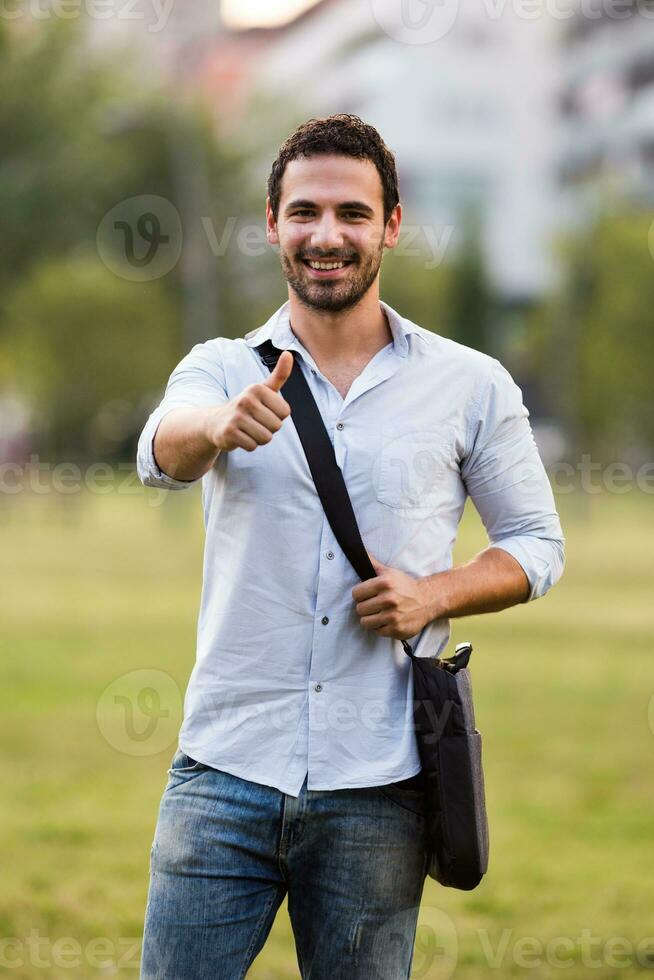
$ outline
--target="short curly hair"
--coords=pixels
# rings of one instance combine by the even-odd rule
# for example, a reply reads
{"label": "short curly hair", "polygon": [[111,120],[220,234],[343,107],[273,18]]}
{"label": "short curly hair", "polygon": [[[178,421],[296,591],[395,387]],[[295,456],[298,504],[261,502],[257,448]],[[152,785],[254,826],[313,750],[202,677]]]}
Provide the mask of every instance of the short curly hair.
{"label": "short curly hair", "polygon": [[340,113],[323,118],[313,118],[302,124],[284,141],[274,162],[267,183],[268,194],[273,217],[277,220],[280,201],[282,180],[287,164],[294,159],[331,154],[347,156],[373,162],[379,174],[383,187],[384,220],[385,224],[399,201],[398,180],[394,155],[386,145],[377,130],[353,114]]}

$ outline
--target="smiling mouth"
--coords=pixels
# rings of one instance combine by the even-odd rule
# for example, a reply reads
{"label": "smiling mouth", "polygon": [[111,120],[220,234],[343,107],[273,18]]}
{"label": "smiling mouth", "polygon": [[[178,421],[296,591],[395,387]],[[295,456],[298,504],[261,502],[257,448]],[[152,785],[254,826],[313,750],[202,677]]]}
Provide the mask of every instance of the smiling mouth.
{"label": "smiling mouth", "polygon": [[320,260],[302,259],[303,264],[315,273],[334,273],[343,269],[352,264],[351,260]]}

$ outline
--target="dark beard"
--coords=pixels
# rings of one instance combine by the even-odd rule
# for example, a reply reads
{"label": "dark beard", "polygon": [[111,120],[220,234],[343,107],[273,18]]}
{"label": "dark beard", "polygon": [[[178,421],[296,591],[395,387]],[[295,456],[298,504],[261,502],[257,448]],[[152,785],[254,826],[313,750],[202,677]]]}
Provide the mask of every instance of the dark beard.
{"label": "dark beard", "polygon": [[[382,238],[376,251],[367,255],[358,266],[353,262],[350,268],[355,270],[346,281],[320,281],[310,280],[300,273],[296,272],[286,252],[280,249],[280,259],[284,276],[289,285],[293,289],[301,303],[310,309],[327,312],[339,312],[354,307],[367,292],[378,274],[383,255],[384,244]],[[326,255],[322,257],[325,262],[339,257]],[[299,256],[296,262],[301,263]]]}

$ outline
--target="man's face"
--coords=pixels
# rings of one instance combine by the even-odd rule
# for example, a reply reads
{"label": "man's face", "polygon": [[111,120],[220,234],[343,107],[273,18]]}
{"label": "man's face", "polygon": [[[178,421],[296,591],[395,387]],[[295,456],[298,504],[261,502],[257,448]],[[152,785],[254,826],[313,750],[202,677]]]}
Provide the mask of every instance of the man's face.
{"label": "man's face", "polygon": [[339,312],[355,306],[377,278],[384,248],[396,245],[402,210],[397,206],[386,226],[383,215],[383,190],[380,176],[373,162],[337,155],[318,155],[291,161],[284,172],[277,222],[267,204],[268,241],[279,245],[282,268],[285,278],[303,304],[315,310]]}

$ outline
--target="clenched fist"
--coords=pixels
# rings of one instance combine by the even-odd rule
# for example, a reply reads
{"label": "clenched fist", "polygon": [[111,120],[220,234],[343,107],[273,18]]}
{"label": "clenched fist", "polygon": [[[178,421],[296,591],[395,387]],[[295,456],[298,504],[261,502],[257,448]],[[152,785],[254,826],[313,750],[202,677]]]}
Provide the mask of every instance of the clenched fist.
{"label": "clenched fist", "polygon": [[282,352],[274,369],[265,381],[249,385],[234,399],[212,410],[206,430],[209,439],[220,451],[229,451],[239,447],[251,453],[260,445],[267,444],[281,427],[284,419],[290,414],[290,407],[280,393],[281,388],[292,372],[294,361],[292,353],[288,350]]}

